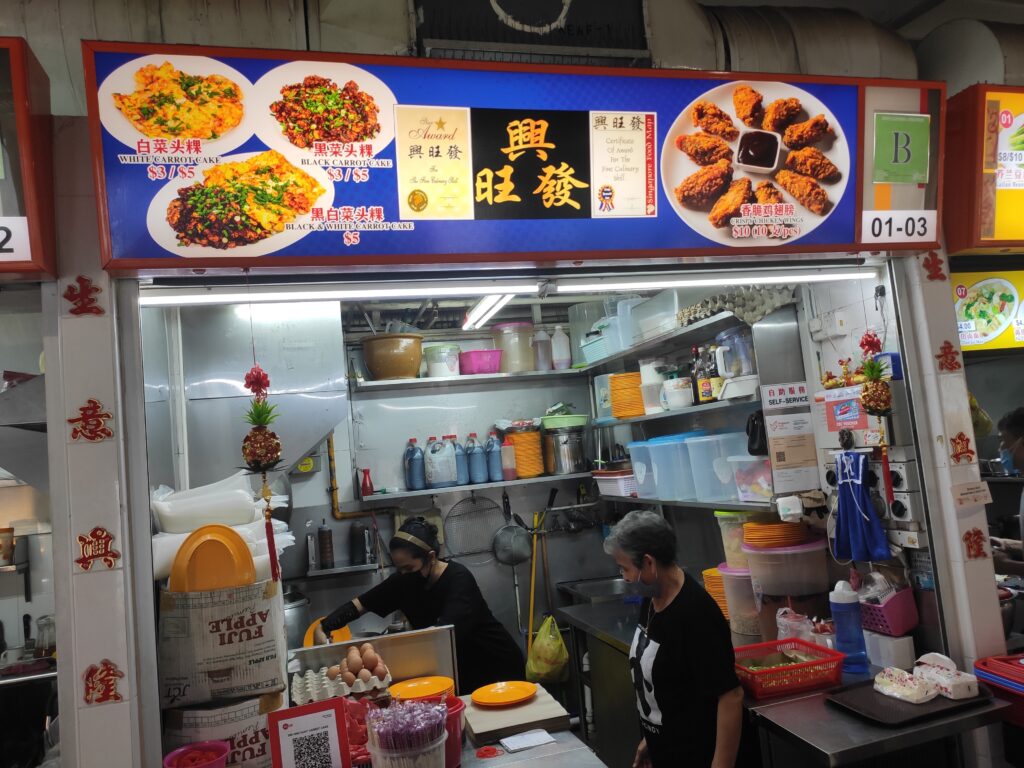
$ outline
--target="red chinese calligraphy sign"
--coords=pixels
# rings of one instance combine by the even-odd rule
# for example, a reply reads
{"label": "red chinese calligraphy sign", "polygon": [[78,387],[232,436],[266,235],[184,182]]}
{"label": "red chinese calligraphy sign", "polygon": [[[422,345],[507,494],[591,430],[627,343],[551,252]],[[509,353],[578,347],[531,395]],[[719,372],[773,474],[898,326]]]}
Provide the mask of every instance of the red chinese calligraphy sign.
{"label": "red chinese calligraphy sign", "polygon": [[68,313],[77,316],[94,315],[99,316],[105,314],[105,310],[100,306],[96,297],[103,290],[94,285],[92,279],[83,275],[78,275],[75,279],[75,284],[69,284],[61,296],[73,306]]}
{"label": "red chinese calligraphy sign", "polygon": [[90,397],[85,405],[79,407],[79,416],[67,419],[67,423],[72,425],[71,439],[75,441],[82,440],[93,442],[98,442],[113,437],[113,431],[106,423],[113,418],[112,414],[104,409],[102,402]]}
{"label": "red chinese calligraphy sign", "polygon": [[80,556],[73,561],[84,571],[89,571],[95,562],[99,561],[109,569],[113,569],[122,555],[111,547],[115,537],[104,528],[97,526],[91,530],[88,535],[78,535],[77,540],[80,552]]}
{"label": "red chinese calligraphy sign", "polygon": [[938,363],[938,367],[939,371],[954,372],[962,369],[962,364],[959,359],[960,351],[955,348],[951,341],[945,340],[939,348],[939,353],[934,356]]}
{"label": "red chinese calligraphy sign", "polygon": [[965,548],[965,556],[968,561],[987,558],[988,556],[985,548],[985,544],[987,537],[980,528],[976,527],[965,532],[962,537]]}
{"label": "red chinese calligraphy sign", "polygon": [[947,277],[943,270],[944,260],[934,251],[930,251],[927,256],[923,259],[922,264],[926,272],[926,278],[930,281],[946,281]]}
{"label": "red chinese calligraphy sign", "polygon": [[84,686],[83,699],[89,705],[123,701],[123,698],[117,689],[119,680],[125,676],[114,663],[107,659],[103,659],[98,665],[90,665],[85,671],[83,678]]}
{"label": "red chinese calligraphy sign", "polygon": [[970,448],[971,442],[970,438],[962,431],[950,439],[952,451],[951,457],[956,464],[960,464],[962,460],[966,459],[968,463],[972,462],[976,454],[974,450]]}

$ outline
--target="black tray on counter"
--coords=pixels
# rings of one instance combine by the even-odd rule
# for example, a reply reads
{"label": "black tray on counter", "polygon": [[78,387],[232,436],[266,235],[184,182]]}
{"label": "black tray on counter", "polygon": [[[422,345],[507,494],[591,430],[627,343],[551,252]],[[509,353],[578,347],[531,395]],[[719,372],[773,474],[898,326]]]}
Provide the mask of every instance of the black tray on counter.
{"label": "black tray on counter", "polygon": [[900,727],[923,720],[943,716],[988,703],[993,695],[990,689],[979,681],[979,693],[975,698],[954,700],[941,696],[923,704],[912,704],[879,693],[873,689],[874,681],[869,680],[845,687],[826,695],[826,701],[835,706],[846,710],[875,723],[890,727]]}

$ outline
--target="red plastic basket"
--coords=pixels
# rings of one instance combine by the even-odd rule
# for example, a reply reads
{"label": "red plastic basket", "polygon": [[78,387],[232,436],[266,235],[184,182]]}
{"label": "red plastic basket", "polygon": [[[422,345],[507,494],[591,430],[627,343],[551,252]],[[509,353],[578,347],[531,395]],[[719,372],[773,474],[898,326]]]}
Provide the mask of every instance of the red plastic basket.
{"label": "red plastic basket", "polygon": [[[734,649],[736,660],[735,670],[742,685],[754,699],[759,699],[836,686],[842,682],[842,663],[845,655],[840,652],[796,638],[790,638],[738,647]],[[815,660],[764,670],[752,670],[741,665],[739,660],[762,657],[785,650],[793,650],[812,656]]]}
{"label": "red plastic basket", "polygon": [[916,627],[919,621],[918,612],[912,589],[905,588],[890,595],[886,600],[879,604],[860,602],[862,628],[894,637],[904,636]]}
{"label": "red plastic basket", "polygon": [[[975,671],[983,682],[991,688],[997,697],[1010,702],[1012,706],[1003,713],[1004,720],[1020,727],[1024,727],[1024,694],[1008,686],[1013,685],[1020,686],[1024,685],[1024,654],[987,657],[975,662]],[[998,681],[1006,681],[1007,685],[1001,685]]]}

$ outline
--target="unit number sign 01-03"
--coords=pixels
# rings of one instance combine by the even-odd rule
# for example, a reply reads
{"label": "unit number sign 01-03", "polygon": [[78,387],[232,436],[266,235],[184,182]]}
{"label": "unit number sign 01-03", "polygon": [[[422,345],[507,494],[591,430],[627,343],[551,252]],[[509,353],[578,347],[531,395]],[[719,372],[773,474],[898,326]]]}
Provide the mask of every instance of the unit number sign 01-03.
{"label": "unit number sign 01-03", "polygon": [[886,211],[866,210],[862,212],[861,243],[899,243],[920,242],[929,243],[937,241],[937,211],[907,210],[890,210]]}

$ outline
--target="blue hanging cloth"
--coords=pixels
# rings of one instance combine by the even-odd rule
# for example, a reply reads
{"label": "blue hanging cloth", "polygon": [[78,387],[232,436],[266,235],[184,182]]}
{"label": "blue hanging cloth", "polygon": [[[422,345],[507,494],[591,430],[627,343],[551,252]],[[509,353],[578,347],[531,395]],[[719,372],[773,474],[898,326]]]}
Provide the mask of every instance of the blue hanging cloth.
{"label": "blue hanging cloth", "polygon": [[842,451],[837,456],[838,497],[837,520],[835,531],[835,555],[837,559],[865,562],[888,560],[891,556],[887,537],[875,512],[865,480],[868,468],[867,454],[851,451]]}

